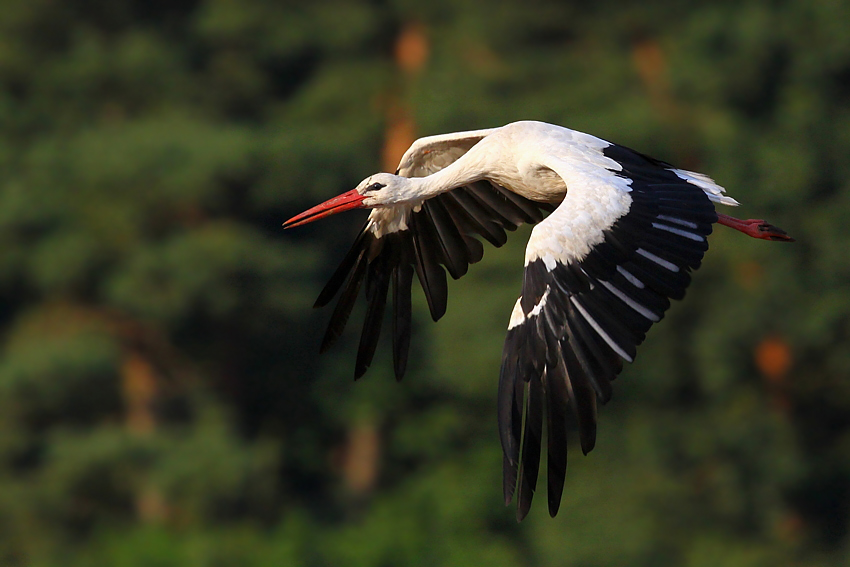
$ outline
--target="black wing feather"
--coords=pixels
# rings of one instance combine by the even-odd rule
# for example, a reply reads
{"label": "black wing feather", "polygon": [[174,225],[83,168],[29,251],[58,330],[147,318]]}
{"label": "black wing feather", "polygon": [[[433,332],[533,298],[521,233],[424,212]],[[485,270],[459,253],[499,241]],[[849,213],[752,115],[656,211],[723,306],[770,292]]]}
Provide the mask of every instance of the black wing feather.
{"label": "black wing feather", "polygon": [[481,181],[470,184],[466,189],[474,198],[478,200],[490,218],[498,219],[503,228],[512,231],[525,222],[523,212],[515,206],[499,192],[488,182]]}
{"label": "black wing feather", "polygon": [[440,264],[441,255],[438,242],[433,227],[424,216],[413,214],[411,218],[412,239],[415,258],[415,267],[427,301],[433,321],[439,320],[445,313],[447,302],[447,284],[445,272]]}
{"label": "black wing feather", "polygon": [[500,439],[503,451],[503,489],[506,506],[511,502],[516,487],[517,477],[517,466],[521,436],[522,416],[518,409],[522,399],[515,396],[515,387],[523,381],[517,378],[519,352],[521,348],[520,339],[524,336],[510,329],[507,334],[502,359],[498,392],[498,406],[497,410]]}
{"label": "black wing feather", "polygon": [[448,199],[454,199],[460,207],[464,210],[474,227],[474,231],[478,233],[495,247],[500,247],[507,242],[507,237],[504,228],[490,210],[468,192],[466,187],[447,193]]}
{"label": "black wing feather", "polygon": [[398,249],[398,263],[393,269],[393,350],[394,372],[397,380],[401,380],[406,370],[409,350],[412,321],[411,288],[414,270],[411,260],[412,254],[410,243],[400,237],[394,236],[394,244]]}
{"label": "black wing feather", "polygon": [[340,336],[349,318],[368,266],[365,256],[367,251],[364,247],[359,252],[353,261],[350,275],[331,316],[320,347],[320,353],[325,352]]}
{"label": "black wing feather", "polygon": [[326,306],[339,292],[339,298],[328,324],[321,350],[329,348],[340,336],[349,318],[362,283],[366,282],[367,308],[355,368],[355,376],[360,378],[372,362],[379,338],[390,284],[393,291],[392,324],[394,373],[398,380],[406,373],[411,331],[411,288],[414,272],[418,277],[432,317],[436,322],[445,313],[448,293],[446,271],[456,280],[467,273],[469,264],[480,262],[484,252],[479,236],[499,247],[507,241],[505,230],[514,230],[519,223],[541,220],[552,205],[529,200],[488,182],[477,182],[474,187],[464,186],[425,201],[417,211],[408,206],[400,206],[392,223],[398,230],[392,231],[372,220],[367,221],[351,248],[316,300],[316,307]]}
{"label": "black wing feather", "polygon": [[[703,190],[666,169],[666,164],[616,146],[611,156],[624,166],[617,174],[631,179],[632,203],[628,212],[603,230],[603,238],[586,256],[547,267],[541,258],[527,263],[518,307],[525,316],[517,322],[514,316],[505,342],[499,392],[499,421],[504,454],[505,498],[508,504],[515,487],[519,492],[517,515],[520,519],[528,513],[537,469],[529,460],[537,454],[538,424],[532,412],[534,385],[544,385],[547,428],[549,511],[553,517],[558,511],[565,476],[567,451],[565,418],[568,406],[576,421],[581,449],[586,454],[595,447],[598,402],[606,403],[612,395],[612,382],[622,369],[624,360],[632,360],[651,325],[662,318],[672,299],[681,299],[690,280],[690,270],[698,267],[707,248],[706,238],[717,219],[714,207]],[[536,342],[545,344],[546,352],[541,355],[526,345]],[[515,408],[527,407],[524,428]],[[509,220],[518,211],[512,208],[504,214]],[[527,383],[527,400],[523,402],[523,387]]]}
{"label": "black wing feather", "polygon": [[531,380],[527,383],[526,408],[525,423],[522,441],[521,456],[521,466],[519,476],[519,490],[517,510],[517,520],[521,521],[527,514],[530,509],[533,496],[537,484],[542,441],[543,413],[543,387],[542,380]]}
{"label": "black wing feather", "polygon": [[471,219],[469,215],[450,194],[443,194],[432,199],[440,202],[448,214],[452,222],[457,228],[466,247],[468,262],[472,264],[476,263],[483,258],[484,248],[480,241],[471,235],[482,233],[477,228],[476,222]]}
{"label": "black wing feather", "polygon": [[567,374],[560,347],[552,335],[547,337],[547,368],[545,385],[546,389],[547,417],[547,490],[549,513],[551,517],[555,517],[559,508],[565,480],[567,463],[567,410],[569,403],[569,396],[567,388]]}
{"label": "black wing feather", "polygon": [[423,203],[423,208],[428,216],[430,223],[434,228],[434,232],[442,250],[442,260],[453,279],[458,279],[467,273],[469,262],[467,254],[467,247],[458,228],[440,200],[433,199]]}
{"label": "black wing feather", "polygon": [[570,399],[577,418],[580,442],[582,452],[586,455],[594,448],[596,440],[597,418],[597,401],[595,393],[586,374],[580,364],[573,349],[564,344],[563,352],[571,393]]}
{"label": "black wing feather", "polygon": [[547,211],[551,212],[555,207],[549,204],[532,202],[513,192],[498,185],[490,183],[496,192],[511,203],[517,211],[521,213],[524,222],[530,224],[535,224],[543,220],[545,216],[543,212]]}
{"label": "black wing feather", "polygon": [[385,253],[378,260],[369,265],[366,281],[366,294],[368,305],[358,350],[355,368],[355,379],[359,379],[365,373],[372,361],[380,334],[391,275],[391,271],[386,265],[391,257]]}
{"label": "black wing feather", "polygon": [[314,308],[324,307],[332,300],[351,273],[356,264],[360,261],[365,247],[363,241],[368,239],[366,227],[365,226],[358,235],[353,245],[341,262],[318,296],[314,304]]}

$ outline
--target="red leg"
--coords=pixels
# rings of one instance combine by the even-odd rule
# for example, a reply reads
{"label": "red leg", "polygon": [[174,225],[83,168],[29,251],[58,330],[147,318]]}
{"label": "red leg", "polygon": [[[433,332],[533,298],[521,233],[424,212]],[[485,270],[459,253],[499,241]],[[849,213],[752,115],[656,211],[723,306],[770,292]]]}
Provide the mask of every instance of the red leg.
{"label": "red leg", "polygon": [[755,238],[777,241],[783,241],[792,242],[795,240],[787,235],[785,231],[760,219],[753,219],[743,220],[722,214],[718,214],[718,223],[735,229]]}

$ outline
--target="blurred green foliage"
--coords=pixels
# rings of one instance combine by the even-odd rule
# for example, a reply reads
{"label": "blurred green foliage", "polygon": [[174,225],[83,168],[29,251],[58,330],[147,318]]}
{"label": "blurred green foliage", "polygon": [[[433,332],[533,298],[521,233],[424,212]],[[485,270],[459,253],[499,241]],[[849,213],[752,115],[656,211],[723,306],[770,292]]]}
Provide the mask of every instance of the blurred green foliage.
{"label": "blurred green foliage", "polygon": [[[850,3],[826,0],[707,2],[410,1],[132,0],[4,0],[0,9],[0,565],[79,566],[557,565],[828,566],[850,561],[850,261],[842,228],[850,223]],[[326,314],[308,308],[363,219],[354,213],[283,234],[280,222],[379,169],[386,134],[400,119],[421,135],[493,126],[520,119],[539,119],[583,130],[713,176],[744,204],[740,216],[768,218],[799,239],[795,245],[772,245],[720,229],[686,299],[672,308],[616,384],[616,398],[601,411],[600,442],[589,458],[572,451],[561,515],[551,521],[539,502],[521,526],[501,503],[499,446],[495,424],[495,392],[503,331],[520,283],[525,230],[451,286],[448,315],[435,326],[418,298],[411,365],[404,383],[394,384],[386,347],[363,382],[351,382],[357,323],[329,355],[316,356]],[[414,42],[411,62],[400,42],[407,32]]]}

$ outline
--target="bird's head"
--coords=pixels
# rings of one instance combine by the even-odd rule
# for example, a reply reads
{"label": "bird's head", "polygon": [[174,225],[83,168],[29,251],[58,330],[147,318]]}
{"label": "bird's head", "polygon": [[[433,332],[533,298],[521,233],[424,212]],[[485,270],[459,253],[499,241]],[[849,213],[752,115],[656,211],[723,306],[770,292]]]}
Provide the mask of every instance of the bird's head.
{"label": "bird's head", "polygon": [[393,205],[407,201],[410,187],[410,179],[405,177],[386,173],[379,173],[370,176],[360,182],[356,188],[326,201],[290,219],[283,224],[284,228],[289,228],[312,222],[343,211],[360,208],[374,208]]}

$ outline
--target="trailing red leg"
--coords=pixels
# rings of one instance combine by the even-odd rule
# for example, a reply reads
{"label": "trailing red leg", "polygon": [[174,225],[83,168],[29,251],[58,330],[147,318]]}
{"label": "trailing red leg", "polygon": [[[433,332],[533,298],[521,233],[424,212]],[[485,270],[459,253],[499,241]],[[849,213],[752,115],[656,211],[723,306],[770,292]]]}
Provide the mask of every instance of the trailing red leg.
{"label": "trailing red leg", "polygon": [[735,229],[755,238],[778,241],[794,242],[793,238],[787,235],[785,231],[760,219],[751,219],[743,220],[722,214],[718,214],[718,223]]}

